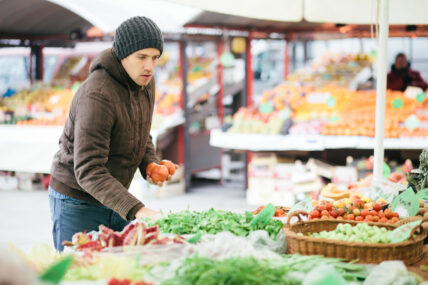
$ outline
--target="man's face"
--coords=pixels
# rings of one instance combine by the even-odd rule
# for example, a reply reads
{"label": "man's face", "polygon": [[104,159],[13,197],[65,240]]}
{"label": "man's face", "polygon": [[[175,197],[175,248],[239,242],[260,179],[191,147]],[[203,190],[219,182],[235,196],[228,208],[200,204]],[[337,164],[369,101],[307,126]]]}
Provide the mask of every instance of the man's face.
{"label": "man's face", "polygon": [[142,86],[146,86],[150,81],[153,75],[154,70],[158,62],[160,55],[160,50],[153,48],[145,48],[147,49],[142,49],[131,54],[127,57],[121,60],[122,65],[130,77],[137,85]]}
{"label": "man's face", "polygon": [[406,56],[398,56],[395,61],[395,65],[396,69],[401,70],[401,69],[405,69],[409,66],[407,66],[407,61]]}

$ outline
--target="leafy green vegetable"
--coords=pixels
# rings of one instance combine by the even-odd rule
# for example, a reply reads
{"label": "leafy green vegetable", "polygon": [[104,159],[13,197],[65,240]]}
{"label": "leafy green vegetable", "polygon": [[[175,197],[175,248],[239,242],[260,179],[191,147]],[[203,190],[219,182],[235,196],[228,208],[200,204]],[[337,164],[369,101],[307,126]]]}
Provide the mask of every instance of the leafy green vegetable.
{"label": "leafy green vegetable", "polygon": [[201,236],[201,232],[199,232],[192,237],[186,240],[189,243],[195,244],[196,243],[200,240],[202,235]]}
{"label": "leafy green vegetable", "polygon": [[184,260],[182,265],[177,271],[175,277],[162,283],[162,285],[189,284],[207,285],[228,284],[289,284],[299,284],[287,279],[285,274],[288,270],[279,266],[268,260],[258,260],[254,258],[234,258],[226,259],[222,261],[218,261],[203,257],[194,257]]}
{"label": "leafy green vegetable", "polygon": [[259,223],[267,224],[275,214],[275,206],[273,206],[270,202],[266,207],[262,208],[264,209],[258,213],[256,217],[251,221],[250,225],[255,225]]}
{"label": "leafy green vegetable", "polygon": [[284,255],[282,259],[278,260],[258,259],[251,257],[243,257],[231,258],[219,261],[203,257],[193,257],[185,259],[182,265],[177,269],[175,277],[162,283],[164,285],[173,285],[177,284],[196,285],[202,284],[206,285],[217,284],[293,284],[301,284],[301,280],[288,274],[297,272],[304,273],[308,273],[314,268],[321,264],[325,264],[332,265],[338,274],[348,281],[353,281],[364,280],[368,274],[363,266],[350,263],[344,263],[343,260],[335,258],[325,258],[321,256]]}
{"label": "leafy green vegetable", "polygon": [[248,212],[244,214],[239,214],[231,212],[211,209],[203,212],[192,212],[188,210],[177,213],[171,213],[166,217],[153,223],[159,225],[161,233],[188,234],[192,234],[200,232],[203,234],[214,234],[225,231],[229,231],[238,236],[248,236],[252,231],[259,230],[263,230],[267,231],[272,239],[275,239],[278,233],[281,229],[283,225],[281,221],[270,219],[265,225],[263,221],[254,223],[252,226],[251,223],[254,218],[252,214]]}
{"label": "leafy green vegetable", "polygon": [[56,262],[50,267],[40,275],[40,280],[41,280],[47,283],[59,284],[59,283],[65,275],[68,269],[69,268],[73,261],[73,256],[69,255],[71,256],[67,256],[60,260]]}

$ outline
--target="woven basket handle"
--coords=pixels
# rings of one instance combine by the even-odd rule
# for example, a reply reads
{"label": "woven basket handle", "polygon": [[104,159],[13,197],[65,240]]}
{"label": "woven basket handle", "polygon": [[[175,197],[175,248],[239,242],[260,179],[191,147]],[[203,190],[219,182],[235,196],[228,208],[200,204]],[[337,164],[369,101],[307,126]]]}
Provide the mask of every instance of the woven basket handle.
{"label": "woven basket handle", "polygon": [[421,224],[417,226],[412,229],[411,233],[409,238],[411,238],[415,235],[416,231],[420,229],[419,233],[420,232],[421,234],[424,230],[422,226],[422,224]]}
{"label": "woven basket handle", "polygon": [[301,219],[300,215],[308,216],[308,213],[306,211],[300,210],[296,210],[298,211],[289,212],[287,216],[287,226],[290,226],[290,222],[292,218],[296,216],[298,219],[300,223]]}
{"label": "woven basket handle", "polygon": [[393,225],[401,226],[405,224],[419,220],[422,220],[422,218],[417,216],[413,216],[405,218],[401,220],[400,220]]}

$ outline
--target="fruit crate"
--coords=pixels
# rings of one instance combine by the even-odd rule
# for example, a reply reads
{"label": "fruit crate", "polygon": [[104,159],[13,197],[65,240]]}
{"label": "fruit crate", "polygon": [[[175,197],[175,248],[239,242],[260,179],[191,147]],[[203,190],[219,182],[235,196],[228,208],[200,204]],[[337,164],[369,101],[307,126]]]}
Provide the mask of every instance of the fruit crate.
{"label": "fruit crate", "polygon": [[[421,227],[416,227],[411,234],[411,238],[403,242],[387,244],[359,242],[355,242],[336,240],[307,236],[306,233],[317,233],[323,231],[330,231],[336,229],[337,225],[341,223],[348,223],[352,225],[358,224],[358,222],[352,221],[345,221],[332,219],[320,220],[321,219],[314,220],[302,221],[300,215],[308,215],[303,211],[297,211],[290,214],[286,223],[283,228],[283,232],[285,233],[287,242],[287,254],[320,255],[327,257],[343,258],[349,260],[357,260],[362,263],[379,263],[386,260],[403,260],[408,266],[422,260],[424,240],[428,232]],[[392,230],[403,224],[412,220],[406,220],[396,224],[372,223],[367,224],[374,225]],[[294,216],[298,217],[299,221],[293,224],[289,223]],[[302,233],[302,235],[297,234]]]}

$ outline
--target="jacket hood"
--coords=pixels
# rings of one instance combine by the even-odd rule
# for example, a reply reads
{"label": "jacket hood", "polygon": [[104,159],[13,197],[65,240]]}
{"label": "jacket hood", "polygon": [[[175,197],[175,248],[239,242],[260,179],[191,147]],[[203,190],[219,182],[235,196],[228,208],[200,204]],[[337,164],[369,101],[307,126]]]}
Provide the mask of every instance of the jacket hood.
{"label": "jacket hood", "polygon": [[108,73],[121,84],[125,86],[129,87],[133,90],[141,88],[142,87],[138,85],[132,80],[123,67],[121,63],[117,58],[114,52],[113,48],[109,48],[100,53],[92,62],[90,68],[90,73],[91,73],[99,69],[104,69]]}

